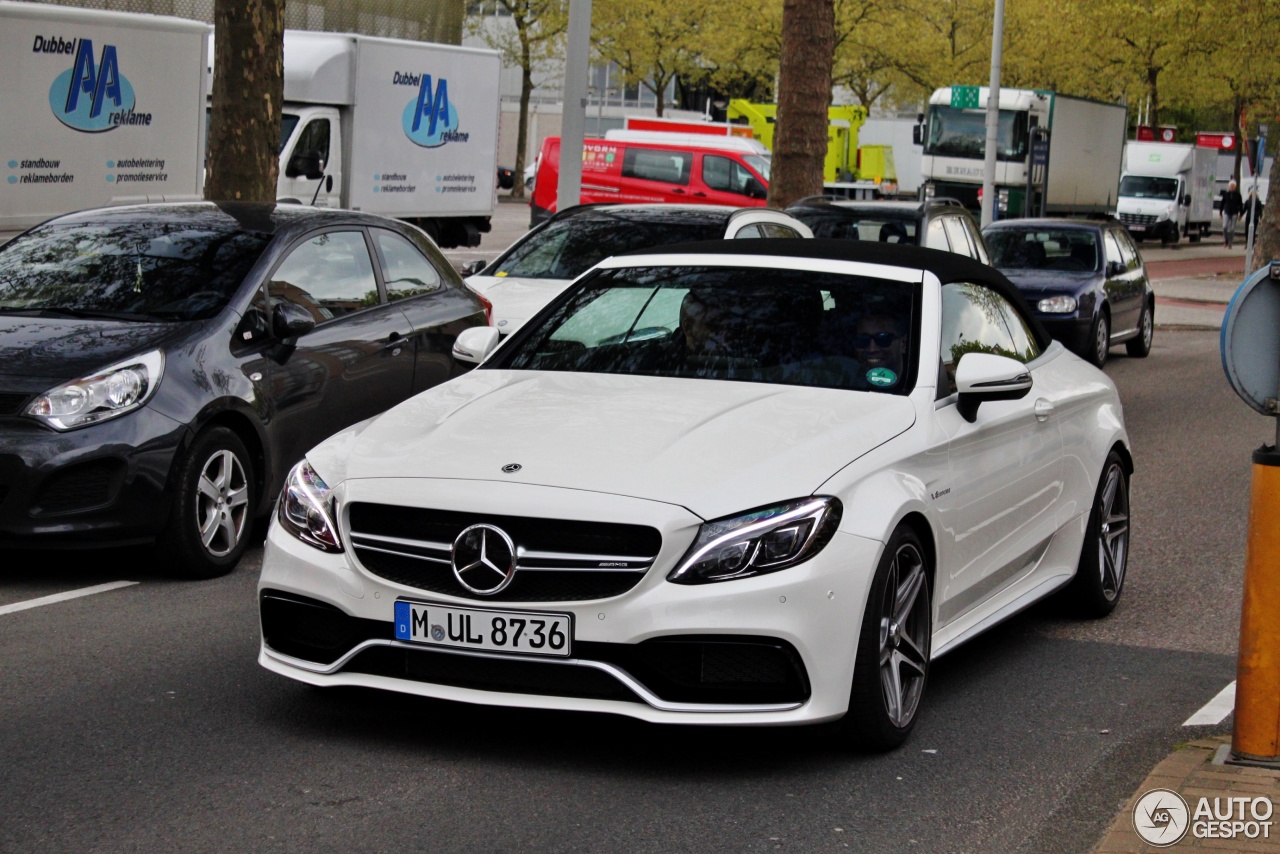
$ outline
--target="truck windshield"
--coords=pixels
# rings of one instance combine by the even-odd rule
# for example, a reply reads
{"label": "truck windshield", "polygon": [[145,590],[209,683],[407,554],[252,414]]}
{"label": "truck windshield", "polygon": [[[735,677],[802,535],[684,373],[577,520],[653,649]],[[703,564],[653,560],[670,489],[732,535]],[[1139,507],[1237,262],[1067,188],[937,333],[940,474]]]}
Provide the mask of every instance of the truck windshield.
{"label": "truck windshield", "polygon": [[279,147],[279,153],[283,153],[285,147],[299,121],[299,116],[290,114],[283,114],[282,117],[280,142]]}
{"label": "truck windshield", "polygon": [[[930,106],[928,132],[923,154],[930,155],[980,159],[985,156],[986,114],[984,110],[965,110],[943,105]],[[1001,109],[999,113],[997,159],[1008,161],[1025,160],[1027,153],[1028,121],[1027,112]]]}
{"label": "truck windshield", "polygon": [[1126,175],[1121,180],[1119,190],[1119,196],[1168,200],[1177,198],[1178,179],[1174,178],[1132,175]]}

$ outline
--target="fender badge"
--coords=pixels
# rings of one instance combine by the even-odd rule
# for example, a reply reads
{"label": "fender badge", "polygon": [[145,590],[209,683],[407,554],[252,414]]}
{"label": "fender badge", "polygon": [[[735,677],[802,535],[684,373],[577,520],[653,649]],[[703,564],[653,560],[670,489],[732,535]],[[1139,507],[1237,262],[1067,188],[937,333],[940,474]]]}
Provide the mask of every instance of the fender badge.
{"label": "fender badge", "polygon": [[514,473],[520,471],[522,468],[521,464],[516,463],[512,463],[503,466],[501,470],[505,473]]}

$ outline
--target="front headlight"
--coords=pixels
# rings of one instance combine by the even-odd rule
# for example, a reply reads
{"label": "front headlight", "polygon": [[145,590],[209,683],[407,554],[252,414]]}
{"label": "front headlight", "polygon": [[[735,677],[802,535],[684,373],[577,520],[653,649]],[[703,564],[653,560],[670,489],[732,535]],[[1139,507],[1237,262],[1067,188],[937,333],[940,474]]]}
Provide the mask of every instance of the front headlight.
{"label": "front headlight", "polygon": [[690,549],[666,579],[672,583],[695,584],[725,581],[769,573],[795,565],[817,554],[832,538],[841,519],[842,505],[835,497],[811,497],[757,510],[738,516],[704,523]]}
{"label": "front headlight", "polygon": [[1037,304],[1037,308],[1039,312],[1049,314],[1074,312],[1077,308],[1077,302],[1075,298],[1070,296],[1060,295],[1039,300]]}
{"label": "front headlight", "polygon": [[326,552],[341,552],[343,548],[333,516],[332,490],[305,459],[293,468],[287,478],[278,502],[277,518],[282,527],[294,536],[311,546]]}
{"label": "front headlight", "polygon": [[60,431],[65,431],[93,424],[116,417],[139,408],[154,394],[163,373],[164,359],[161,350],[155,350],[135,358],[122,361],[93,374],[61,385],[39,396],[26,407],[25,413]]}

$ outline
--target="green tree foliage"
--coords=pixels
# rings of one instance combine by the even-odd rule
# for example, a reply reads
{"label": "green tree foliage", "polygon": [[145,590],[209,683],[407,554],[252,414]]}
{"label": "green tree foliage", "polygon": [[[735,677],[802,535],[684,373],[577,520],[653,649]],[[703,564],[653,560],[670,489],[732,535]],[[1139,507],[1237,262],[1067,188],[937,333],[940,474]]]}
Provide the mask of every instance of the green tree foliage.
{"label": "green tree foliage", "polygon": [[466,22],[467,32],[481,38],[487,46],[502,53],[504,66],[520,68],[521,76],[516,161],[514,168],[515,183],[512,192],[513,198],[523,198],[525,190],[523,176],[527,159],[528,109],[533,87],[533,77],[547,62],[563,57],[564,37],[567,27],[567,4],[562,0],[486,0]]}
{"label": "green tree foliage", "polygon": [[643,86],[657,96],[657,116],[663,116],[664,96],[674,78],[697,78],[704,73],[706,64],[700,47],[717,36],[717,29],[709,25],[719,18],[717,5],[699,2],[673,3],[666,0],[595,0],[592,7],[592,42],[601,59],[615,63],[627,84]]}

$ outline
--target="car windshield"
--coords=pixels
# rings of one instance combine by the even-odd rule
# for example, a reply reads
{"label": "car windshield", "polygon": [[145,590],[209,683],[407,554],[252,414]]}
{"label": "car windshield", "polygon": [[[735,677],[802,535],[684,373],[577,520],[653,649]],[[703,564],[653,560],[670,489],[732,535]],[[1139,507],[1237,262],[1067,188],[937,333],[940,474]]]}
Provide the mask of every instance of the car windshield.
{"label": "car windshield", "polygon": [[865,213],[854,211],[816,211],[797,209],[790,212],[812,229],[815,238],[827,238],[876,242],[906,243],[912,245],[918,245],[917,221],[914,215],[888,216],[882,213]]}
{"label": "car windshield", "polygon": [[198,215],[167,221],[145,221],[135,216],[86,222],[45,224],[19,237],[0,249],[0,313],[109,317],[114,319],[184,321],[211,317],[226,305],[270,241],[270,235],[240,229],[221,214],[206,217]]}
{"label": "car windshield", "polygon": [[992,259],[992,265],[1000,269],[1043,270],[1070,272],[1091,272],[1098,269],[1098,238],[1095,232],[1078,228],[1070,229],[1037,228],[1033,229],[993,228],[983,233]]}
{"label": "car windshield", "polygon": [[1126,175],[1121,180],[1119,190],[1120,196],[1166,200],[1176,199],[1177,194],[1178,182],[1176,178],[1131,175]]}
{"label": "car windshield", "polygon": [[670,266],[600,270],[594,273],[554,309],[486,366],[519,370],[561,371],[679,377],[899,393],[907,393],[915,369],[918,286],[871,277],[775,268],[704,266]]}
{"label": "car windshield", "polygon": [[[933,104],[930,108],[928,123],[928,135],[922,152],[926,155],[948,156],[974,159],[985,157],[986,127],[986,110],[968,110]],[[1026,111],[1000,109],[998,125],[997,154],[1000,160],[1023,160],[1027,153],[1028,120]]]}
{"label": "car windshield", "polygon": [[573,279],[607,257],[634,250],[692,241],[715,240],[724,236],[726,222],[668,216],[651,219],[638,219],[587,215],[558,220],[529,235],[484,275],[555,279]]}

